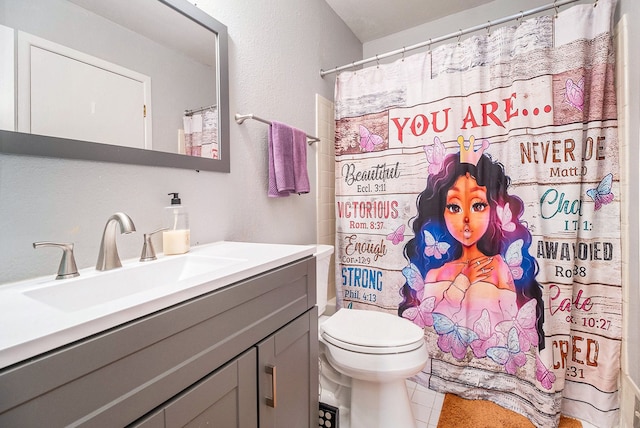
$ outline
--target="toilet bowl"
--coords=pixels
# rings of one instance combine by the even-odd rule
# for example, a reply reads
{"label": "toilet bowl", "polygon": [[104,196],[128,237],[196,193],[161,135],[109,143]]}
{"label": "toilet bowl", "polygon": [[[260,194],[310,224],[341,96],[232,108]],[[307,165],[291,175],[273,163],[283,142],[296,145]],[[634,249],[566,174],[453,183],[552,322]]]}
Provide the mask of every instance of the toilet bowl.
{"label": "toilet bowl", "polygon": [[[340,428],[416,427],[407,390],[405,380],[419,372],[427,364],[428,357],[422,329],[409,321],[395,315],[371,310],[341,309],[329,317],[323,316],[319,320],[321,400],[340,408]],[[318,293],[326,296],[326,285],[319,282],[321,277],[318,271]]]}
{"label": "toilet bowl", "polygon": [[327,360],[333,368],[351,379],[350,428],[401,427],[414,427],[415,423],[405,381],[409,377],[418,373],[426,364],[428,357],[422,329],[409,321],[392,314],[374,311],[351,309],[340,309],[320,326],[322,340]]}

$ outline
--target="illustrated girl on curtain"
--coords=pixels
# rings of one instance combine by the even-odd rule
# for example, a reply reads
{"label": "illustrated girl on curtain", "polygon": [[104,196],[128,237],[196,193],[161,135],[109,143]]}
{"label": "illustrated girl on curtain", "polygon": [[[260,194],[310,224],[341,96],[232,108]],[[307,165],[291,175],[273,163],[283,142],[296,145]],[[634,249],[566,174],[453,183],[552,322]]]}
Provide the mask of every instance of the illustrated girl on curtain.
{"label": "illustrated girl on curtain", "polygon": [[444,146],[436,136],[433,145],[425,148],[430,165],[426,188],[417,198],[418,213],[411,224],[415,235],[406,245],[404,251],[409,264],[403,271],[406,281],[401,290],[403,300],[398,309],[399,314],[422,327],[432,328],[438,336],[437,344],[441,351],[461,361],[470,350],[476,358],[489,358],[512,374],[527,361],[526,352],[536,356],[536,369],[539,378],[548,390],[555,377],[539,361],[536,350],[544,349],[542,288],[536,279],[538,264],[528,251],[532,241],[530,232],[520,220],[524,209],[522,199],[509,194],[510,178],[505,174],[503,165],[495,161],[486,153],[490,141],[482,140],[479,148],[474,148],[475,140],[458,137],[459,153],[446,155]]}

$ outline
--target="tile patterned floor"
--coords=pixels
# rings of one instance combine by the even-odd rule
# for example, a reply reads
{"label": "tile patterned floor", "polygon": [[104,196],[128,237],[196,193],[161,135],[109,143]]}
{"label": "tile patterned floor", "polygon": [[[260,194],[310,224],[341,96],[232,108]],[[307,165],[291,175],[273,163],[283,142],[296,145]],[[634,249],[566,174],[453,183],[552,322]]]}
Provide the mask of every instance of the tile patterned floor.
{"label": "tile patterned floor", "polygon": [[430,390],[412,381],[407,380],[407,388],[411,402],[417,428],[436,428],[438,423],[440,413],[444,398],[444,394]]}

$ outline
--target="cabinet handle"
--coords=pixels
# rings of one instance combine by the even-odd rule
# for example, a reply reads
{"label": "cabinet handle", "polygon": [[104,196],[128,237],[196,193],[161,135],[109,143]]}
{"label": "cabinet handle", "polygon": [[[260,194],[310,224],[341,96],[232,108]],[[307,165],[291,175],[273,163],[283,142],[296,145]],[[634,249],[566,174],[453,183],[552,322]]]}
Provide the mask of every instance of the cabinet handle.
{"label": "cabinet handle", "polygon": [[265,368],[266,373],[271,375],[272,379],[271,388],[271,398],[266,398],[266,404],[272,408],[276,408],[276,402],[277,392],[276,379],[277,377],[276,366],[272,365],[266,365]]}

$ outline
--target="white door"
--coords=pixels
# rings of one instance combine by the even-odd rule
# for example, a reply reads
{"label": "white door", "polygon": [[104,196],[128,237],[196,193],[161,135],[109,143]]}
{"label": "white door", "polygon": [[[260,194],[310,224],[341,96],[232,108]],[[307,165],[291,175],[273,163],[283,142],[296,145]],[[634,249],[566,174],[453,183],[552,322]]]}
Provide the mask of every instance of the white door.
{"label": "white door", "polygon": [[15,131],[15,99],[14,52],[14,32],[11,28],[0,25],[0,129],[3,130]]}
{"label": "white door", "polygon": [[19,88],[18,129],[24,132],[139,148],[151,148],[150,122],[148,98],[150,81],[147,77],[91,56],[27,35],[20,35],[19,47]]}

